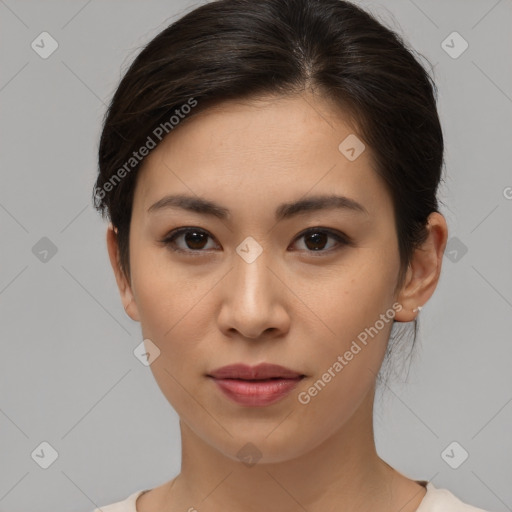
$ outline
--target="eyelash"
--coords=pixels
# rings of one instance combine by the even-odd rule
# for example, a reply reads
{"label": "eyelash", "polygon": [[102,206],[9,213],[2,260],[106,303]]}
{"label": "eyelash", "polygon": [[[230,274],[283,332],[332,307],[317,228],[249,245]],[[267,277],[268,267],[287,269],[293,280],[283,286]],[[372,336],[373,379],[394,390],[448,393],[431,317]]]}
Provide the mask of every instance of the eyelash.
{"label": "eyelash", "polygon": [[[310,253],[314,256],[320,256],[323,254],[330,254],[335,251],[340,249],[344,246],[352,246],[353,244],[352,240],[347,236],[341,233],[328,228],[314,227],[315,228],[310,228],[299,234],[294,241],[294,242],[308,235],[315,233],[325,234],[333,238],[338,242],[338,246],[327,250],[320,249],[316,251],[312,250],[305,250],[305,252]],[[190,249],[186,250],[178,248],[175,248],[175,240],[181,235],[193,232],[205,234],[211,239],[214,239],[208,232],[200,228],[188,227],[182,227],[172,231],[160,242],[170,248],[173,252],[192,254],[190,255],[197,256],[209,250],[198,250]]]}

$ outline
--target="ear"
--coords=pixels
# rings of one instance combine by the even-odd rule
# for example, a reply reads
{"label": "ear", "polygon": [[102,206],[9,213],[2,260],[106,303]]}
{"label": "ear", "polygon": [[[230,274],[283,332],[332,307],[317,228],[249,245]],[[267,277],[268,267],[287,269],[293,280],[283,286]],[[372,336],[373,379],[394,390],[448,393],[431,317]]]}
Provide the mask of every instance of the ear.
{"label": "ear", "polygon": [[405,282],[398,295],[397,300],[403,308],[395,314],[395,320],[399,322],[406,322],[413,321],[419,312],[418,307],[423,307],[433,293],[439,280],[444,252],[446,245],[448,230],[444,216],[437,212],[433,212],[429,215],[427,228],[429,232],[428,237],[422,245],[414,251],[411,261],[406,274]]}
{"label": "ear", "polygon": [[123,305],[125,310],[132,320],[136,321],[140,321],[139,314],[132,290],[131,286],[120,264],[120,255],[117,236],[117,231],[110,222],[106,235],[107,248],[111,264],[113,269]]}

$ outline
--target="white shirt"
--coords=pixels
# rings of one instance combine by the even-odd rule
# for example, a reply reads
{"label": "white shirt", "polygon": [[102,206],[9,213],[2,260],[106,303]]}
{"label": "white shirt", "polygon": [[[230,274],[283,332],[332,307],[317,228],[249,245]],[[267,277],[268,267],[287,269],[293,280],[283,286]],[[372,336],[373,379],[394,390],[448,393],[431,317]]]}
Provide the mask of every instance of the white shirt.
{"label": "white shirt", "polygon": [[[472,506],[461,501],[449,491],[445,489],[438,489],[429,481],[426,486],[427,491],[416,512],[487,512],[485,510]],[[97,508],[92,512],[138,512],[135,505],[138,497],[143,493],[149,490],[139,490],[130,495],[124,500],[101,507],[101,510]]]}

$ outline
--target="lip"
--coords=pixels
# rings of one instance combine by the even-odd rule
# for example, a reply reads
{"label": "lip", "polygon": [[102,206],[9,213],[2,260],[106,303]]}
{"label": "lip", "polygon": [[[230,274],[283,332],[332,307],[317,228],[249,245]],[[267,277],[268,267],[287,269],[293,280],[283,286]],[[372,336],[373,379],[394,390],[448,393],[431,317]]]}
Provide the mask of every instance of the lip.
{"label": "lip", "polygon": [[260,407],[270,405],[282,399],[293,390],[305,375],[279,365],[263,363],[253,367],[242,364],[229,365],[215,370],[208,375],[223,393],[226,396],[238,404],[243,406]]}

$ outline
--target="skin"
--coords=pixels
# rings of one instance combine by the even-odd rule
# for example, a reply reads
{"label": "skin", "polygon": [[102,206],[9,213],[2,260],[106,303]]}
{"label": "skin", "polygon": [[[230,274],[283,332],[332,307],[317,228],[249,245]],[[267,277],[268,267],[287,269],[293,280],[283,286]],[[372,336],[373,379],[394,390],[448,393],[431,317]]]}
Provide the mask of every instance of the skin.
{"label": "skin", "polygon": [[[191,510],[212,511],[238,510],[276,512],[342,510],[415,512],[425,493],[425,488],[392,468],[376,454],[372,418],[376,376],[384,357],[392,323],[388,323],[307,405],[299,403],[297,394],[311,387],[349,348],[354,339],[397,302],[403,307],[395,315],[396,322],[412,321],[434,291],[438,282],[447,235],[446,219],[439,213],[429,215],[429,238],[415,253],[402,288],[395,291],[400,263],[391,197],[374,169],[369,147],[355,161],[350,161],[337,149],[341,141],[355,132],[344,113],[328,101],[310,92],[301,95],[226,102],[182,121],[147,157],[137,179],[130,230],[130,280],[120,268],[116,231],[110,224],[107,233],[107,247],[123,303],[130,318],[140,323],[144,339],[150,339],[161,351],[150,367],[161,390],[179,416],[182,439],[182,467],[179,476],[138,497],[137,512]],[[206,375],[211,370],[237,361],[252,365],[267,362],[278,363],[307,375],[296,389],[279,402],[265,407],[243,407],[227,399]],[[279,205],[316,194],[345,194],[363,205],[369,214],[337,209],[309,212],[275,223],[274,212]],[[163,196],[181,193],[214,201],[231,211],[227,220],[174,208],[148,213],[147,209]],[[188,244],[182,235],[175,242],[182,254],[160,243],[173,229],[185,226],[202,229],[210,236]],[[330,236],[321,240],[319,251],[314,251],[315,243],[300,234],[309,227],[328,228],[351,237],[354,245],[342,245]],[[256,260],[248,264],[235,250],[248,235],[256,239],[263,251]],[[236,453],[250,441],[262,454],[254,466],[246,466]]]}

